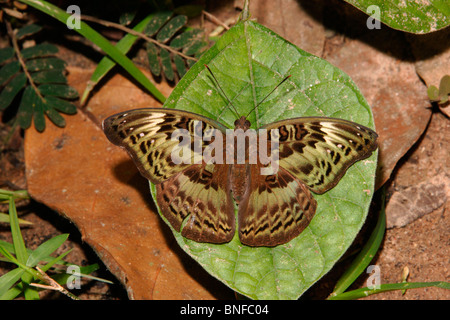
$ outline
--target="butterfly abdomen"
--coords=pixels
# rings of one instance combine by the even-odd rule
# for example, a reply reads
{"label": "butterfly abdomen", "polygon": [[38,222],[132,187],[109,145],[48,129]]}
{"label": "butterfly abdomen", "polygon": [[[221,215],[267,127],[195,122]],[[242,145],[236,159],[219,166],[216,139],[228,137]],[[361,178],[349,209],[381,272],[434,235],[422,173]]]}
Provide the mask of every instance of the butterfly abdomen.
{"label": "butterfly abdomen", "polygon": [[233,195],[233,197],[238,205],[244,194],[247,188],[249,171],[249,164],[233,164],[231,171],[231,188]]}

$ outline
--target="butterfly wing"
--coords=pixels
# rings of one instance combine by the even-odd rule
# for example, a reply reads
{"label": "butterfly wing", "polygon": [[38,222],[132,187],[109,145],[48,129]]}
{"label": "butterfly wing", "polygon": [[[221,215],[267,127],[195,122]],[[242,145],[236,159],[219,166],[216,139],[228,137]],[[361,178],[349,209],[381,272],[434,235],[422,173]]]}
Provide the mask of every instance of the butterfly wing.
{"label": "butterfly wing", "polygon": [[358,161],[369,157],[377,147],[377,135],[373,130],[353,122],[340,119],[328,118],[312,118],[305,117],[290,119],[272,123],[262,127],[268,130],[277,129],[279,133],[279,166],[285,169],[296,178],[306,184],[310,190],[318,194],[322,194],[335,186],[351,165]]}
{"label": "butterfly wing", "polygon": [[183,237],[200,242],[221,243],[228,242],[233,238],[235,231],[235,216],[233,203],[231,197],[229,182],[229,165],[220,164],[218,165],[194,165],[184,170],[163,183],[156,185],[157,191],[157,201],[165,217],[176,230],[180,230]]}
{"label": "butterfly wing", "polygon": [[[201,140],[201,148],[197,150],[194,145],[195,135],[201,135],[215,129],[217,134],[223,134],[227,128],[213,120],[193,113],[183,111],[163,108],[152,109],[138,109],[116,114],[106,119],[103,123],[103,129],[106,135],[111,142],[127,150],[142,175],[156,185],[157,191],[157,202],[163,215],[177,232],[181,231],[183,236],[196,241],[218,243],[230,241],[235,231],[235,221],[233,204],[230,194],[229,177],[229,165],[208,165],[201,161],[197,164],[194,160],[199,157],[211,142]],[[175,163],[171,154],[181,141],[172,138],[178,129],[187,134],[188,142],[186,146],[189,152],[183,159],[187,162]]]}
{"label": "butterfly wing", "polygon": [[239,224],[239,234],[241,242],[246,245],[253,246],[274,246],[288,242],[300,234],[308,225],[315,213],[317,204],[306,186],[284,169],[280,167],[276,174],[272,175],[261,175],[261,166],[255,164],[248,167],[249,173],[249,183],[247,191],[239,205],[239,212],[238,216]]}
{"label": "butterfly wing", "polygon": [[[216,129],[225,134],[226,127],[211,119],[189,112],[165,108],[150,108],[148,109],[137,109],[119,113],[108,118],[103,123],[103,129],[107,137],[112,143],[125,149],[134,161],[140,172],[143,176],[155,184],[164,181],[190,166],[201,156],[204,149],[210,142],[201,140],[201,149],[196,152],[193,143],[195,139],[195,129],[200,135],[206,131]],[[183,162],[175,164],[172,155],[173,149],[180,145],[180,139],[176,139],[175,132],[187,134],[182,137],[190,140],[189,151],[191,152]]]}

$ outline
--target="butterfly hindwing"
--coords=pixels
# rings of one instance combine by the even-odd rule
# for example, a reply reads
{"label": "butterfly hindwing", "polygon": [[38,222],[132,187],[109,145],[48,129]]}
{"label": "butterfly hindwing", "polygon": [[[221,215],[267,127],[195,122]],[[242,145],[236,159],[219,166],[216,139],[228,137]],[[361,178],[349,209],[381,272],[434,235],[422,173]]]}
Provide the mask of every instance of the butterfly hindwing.
{"label": "butterfly hindwing", "polygon": [[285,243],[299,235],[308,225],[315,213],[317,204],[315,200],[305,185],[292,176],[287,170],[280,168],[276,174],[272,175],[261,175],[261,166],[252,164],[249,168],[249,183],[247,191],[239,205],[239,211],[238,215],[239,225],[239,235],[242,243],[251,246],[274,246]]}
{"label": "butterfly hindwing", "polygon": [[157,201],[165,218],[170,222],[172,226],[186,238],[199,242],[223,243],[228,242],[233,238],[235,231],[235,219],[233,202],[231,196],[229,182],[229,166],[221,164],[217,165],[194,165],[186,169],[163,183],[156,185],[157,191]]}
{"label": "butterfly hindwing", "polygon": [[314,118],[304,117],[284,120],[266,125],[263,129],[278,129],[279,135],[279,166],[284,168],[301,181],[307,185],[309,189],[316,193],[321,194],[334,187],[352,164],[370,156],[377,147],[377,135],[373,130],[353,122],[340,119],[328,118]]}

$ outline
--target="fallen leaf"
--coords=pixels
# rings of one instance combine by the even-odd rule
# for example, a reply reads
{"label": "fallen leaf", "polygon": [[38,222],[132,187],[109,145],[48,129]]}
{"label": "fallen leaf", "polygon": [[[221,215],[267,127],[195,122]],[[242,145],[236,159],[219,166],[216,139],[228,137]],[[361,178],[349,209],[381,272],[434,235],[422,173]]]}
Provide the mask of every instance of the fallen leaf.
{"label": "fallen leaf", "polygon": [[287,40],[304,50],[320,57],[322,54],[325,37],[325,29],[321,20],[322,12],[324,5],[320,2],[312,2],[289,0],[260,0],[256,1],[250,1],[249,8],[251,13],[251,17],[255,19],[259,23],[269,28]]}
{"label": "fallen leaf", "polygon": [[[67,124],[63,130],[50,123],[44,133],[39,133],[33,127],[26,131],[25,142],[25,157],[28,191],[33,198],[59,212],[73,222],[79,229],[83,238],[96,252],[108,268],[126,286],[130,299],[209,299],[229,296],[230,291],[210,276],[198,265],[192,262],[182,250],[176,245],[168,228],[160,219],[155,210],[150,194],[147,181],[138,173],[136,168],[126,153],[109,142],[98,125],[102,118],[115,112],[137,107],[152,106],[154,99],[147,95],[121,75],[116,75],[105,83],[90,102],[88,108],[93,114],[80,113],[65,117]],[[92,71],[70,68],[69,84],[77,87],[87,79]],[[108,109],[113,102],[116,106],[115,110]],[[207,289],[215,287],[213,294]]]}
{"label": "fallen leaf", "polygon": [[387,228],[399,227],[403,227],[413,221],[427,214],[432,212],[443,205],[447,201],[447,196],[450,192],[450,182],[443,176],[436,176],[427,181],[421,183],[407,188],[394,193],[387,203],[386,207],[387,219],[386,224]]}
{"label": "fallen leaf", "polygon": [[397,163],[418,140],[426,128],[431,115],[430,104],[427,95],[427,90],[416,74],[414,63],[407,60],[408,52],[404,50],[405,42],[401,33],[384,27],[380,30],[367,30],[363,32],[354,39],[346,39],[344,44],[336,46],[326,59],[347,73],[358,86],[371,107],[374,115],[376,131],[379,135],[379,161],[376,179],[376,188],[382,186],[390,177]]}

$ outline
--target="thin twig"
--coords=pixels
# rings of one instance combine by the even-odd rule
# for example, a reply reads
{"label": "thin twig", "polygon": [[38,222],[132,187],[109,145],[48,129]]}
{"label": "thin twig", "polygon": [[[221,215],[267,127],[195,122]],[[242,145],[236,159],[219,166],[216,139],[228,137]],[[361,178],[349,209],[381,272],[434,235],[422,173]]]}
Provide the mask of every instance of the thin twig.
{"label": "thin twig", "polygon": [[229,30],[230,28],[229,26],[224,23],[216,17],[213,15],[203,10],[202,9],[202,14],[206,16],[210,20],[215,23],[222,26],[224,29]]}
{"label": "thin twig", "polygon": [[129,28],[117,23],[112,22],[100,19],[95,17],[84,15],[80,15],[81,19],[84,20],[89,21],[103,25],[103,26],[115,28],[131,34],[143,39],[147,41],[147,42],[151,42],[158,46],[167,50],[168,51],[178,55],[184,58],[184,59],[197,61],[197,59],[193,57],[188,56],[166,45],[161,43],[156,40],[149,37],[142,33]]}
{"label": "thin twig", "polygon": [[80,298],[79,298],[67,290],[58,283],[53,279],[50,277],[38,267],[36,265],[36,268],[39,272],[41,275],[43,280],[49,284],[50,285],[46,285],[34,283],[30,283],[31,286],[33,286],[45,289],[54,290],[59,292],[69,297],[74,300],[80,300]]}
{"label": "thin twig", "polygon": [[11,39],[13,46],[14,49],[19,62],[20,63],[25,74],[30,84],[36,93],[39,98],[45,103],[45,99],[40,92],[33,80],[27,68],[24,60],[21,54],[19,46],[17,41],[16,34],[16,30],[13,30],[9,21],[5,20],[6,25],[8,34]]}

